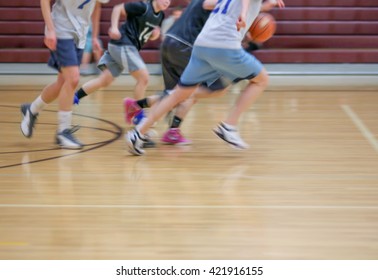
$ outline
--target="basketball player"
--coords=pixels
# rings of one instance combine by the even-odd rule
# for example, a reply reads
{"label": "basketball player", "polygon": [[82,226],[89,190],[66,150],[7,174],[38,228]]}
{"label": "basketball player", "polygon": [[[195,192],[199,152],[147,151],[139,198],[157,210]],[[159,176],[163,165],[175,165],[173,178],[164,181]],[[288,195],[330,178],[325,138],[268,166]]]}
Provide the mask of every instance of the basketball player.
{"label": "basketball player", "polygon": [[[145,140],[144,135],[150,126],[162,116],[176,105],[191,96],[201,82],[213,81],[221,77],[222,75],[235,82],[245,79],[250,81],[241,93],[235,105],[224,120],[214,130],[216,135],[235,148],[242,149],[248,148],[248,144],[242,140],[237,129],[237,123],[241,114],[251,106],[265,89],[268,83],[268,74],[261,63],[252,55],[244,51],[240,43],[260,10],[262,0],[220,0],[217,4],[201,32],[195,41],[190,61],[173,92],[167,98],[163,99],[140,126],[126,133],[126,141],[129,148],[129,152],[135,155],[144,155],[143,144]],[[284,0],[277,0],[277,6],[284,7]]]}
{"label": "basketball player", "polygon": [[[163,94],[166,94],[176,86],[190,59],[194,42],[202,29],[212,10],[215,6],[218,0],[192,0],[182,15],[167,32],[166,36],[161,45],[161,57],[164,83],[165,87]],[[220,79],[209,84],[203,83],[190,98],[177,105],[174,115],[170,124],[170,128],[166,131],[161,140],[164,144],[183,145],[191,144],[190,140],[184,137],[179,128],[185,116],[198,98],[217,97],[222,95],[226,92],[225,90],[230,83],[224,79]],[[134,123],[137,124],[140,118],[144,117],[142,109],[150,107],[157,102],[161,100],[162,95],[155,95],[136,101],[130,98],[126,98],[124,102],[125,106],[126,120],[129,124],[135,116]],[[270,10],[277,5],[270,0],[264,2],[261,8],[261,12],[265,12]]]}
{"label": "basketball player", "polygon": [[[59,98],[58,125],[58,130],[56,136],[56,143],[63,148],[72,149],[81,149],[84,145],[76,139],[72,134],[77,130],[71,128],[72,112],[72,99],[80,77],[79,66],[82,59],[83,50],[86,42],[86,37],[90,23],[91,16],[93,13],[93,33],[97,35],[98,31],[100,12],[100,3],[106,3],[110,0],[99,0],[95,1],[81,0],[56,0],[52,8],[50,6],[51,0],[40,0],[41,9],[46,27],[44,42],[51,52],[51,56],[49,60],[48,65],[59,71],[56,81],[44,88],[41,94],[30,104],[25,104],[21,105],[21,111],[23,118],[21,125],[21,130],[24,136],[28,138],[32,137],[33,133],[33,129],[38,115],[44,108],[48,104]],[[99,51],[100,45],[96,36],[93,36],[93,47]]]}
{"label": "basketball player", "polygon": [[[161,46],[161,53],[162,69],[165,88],[163,95],[155,95],[136,101],[130,98],[126,98],[124,102],[125,106],[126,120],[129,124],[136,115],[140,119],[140,114],[143,114],[142,108],[146,108],[150,107],[157,102],[176,86],[190,59],[191,54],[194,42],[204,25],[212,10],[215,6],[217,0],[192,0],[180,17],[167,32]],[[194,102],[194,98],[191,98],[177,106],[176,113],[172,120],[171,128],[163,135],[162,142],[166,144],[173,144],[186,145],[192,142],[185,138],[182,134],[179,128],[183,118]],[[219,96],[227,86],[226,81],[218,80],[208,84],[203,84],[199,89],[198,95],[210,93],[215,93]]]}
{"label": "basketball player", "polygon": [[[124,69],[127,69],[136,81],[136,85],[134,89],[134,98],[139,99],[144,97],[149,78],[149,74],[145,64],[139,53],[139,51],[148,40],[157,40],[160,36],[160,27],[164,17],[164,12],[170,4],[170,0],[152,0],[147,2],[132,2],[116,5],[113,9],[111,20],[111,26],[109,30],[109,35],[111,39],[108,45],[108,49],[101,58],[97,66],[103,71],[98,77],[85,83],[76,93],[74,103],[78,104],[80,99],[92,93],[101,88],[109,86],[113,82],[116,77],[120,76]],[[126,16],[126,20],[119,29],[119,20],[121,15]]]}

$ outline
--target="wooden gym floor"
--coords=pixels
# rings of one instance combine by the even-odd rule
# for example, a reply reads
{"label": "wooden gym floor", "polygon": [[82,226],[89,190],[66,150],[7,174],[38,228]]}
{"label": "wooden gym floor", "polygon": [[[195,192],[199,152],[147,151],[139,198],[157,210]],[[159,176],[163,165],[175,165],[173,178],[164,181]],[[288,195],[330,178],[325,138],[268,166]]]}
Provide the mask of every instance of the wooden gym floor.
{"label": "wooden gym floor", "polygon": [[[225,97],[201,101],[191,111],[181,129],[193,141],[193,145],[186,147],[159,146],[155,149],[149,149],[144,157],[130,156],[125,150],[123,134],[127,128],[123,120],[122,98],[130,96],[133,83],[129,77],[123,76],[110,88],[90,96],[74,109],[74,123],[82,126],[76,136],[86,144],[84,151],[70,151],[58,149],[54,144],[56,121],[56,102],[39,116],[34,137],[30,140],[23,137],[19,128],[20,117],[19,104],[32,101],[54,76],[44,75],[2,75],[0,79],[0,259],[269,259],[378,259],[378,76],[273,76],[268,90],[243,117],[240,123],[241,135],[252,147],[245,151],[235,151],[214,136],[211,129],[222,118],[239,91],[242,84],[233,88]],[[162,87],[160,76],[153,76],[148,95]],[[160,121],[155,128],[160,137],[166,127],[165,121]]]}

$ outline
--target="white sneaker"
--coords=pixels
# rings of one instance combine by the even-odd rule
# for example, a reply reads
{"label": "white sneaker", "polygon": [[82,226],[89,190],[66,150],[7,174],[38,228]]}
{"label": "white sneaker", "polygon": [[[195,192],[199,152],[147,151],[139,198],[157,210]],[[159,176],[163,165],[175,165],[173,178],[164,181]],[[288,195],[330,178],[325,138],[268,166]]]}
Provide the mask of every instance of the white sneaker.
{"label": "white sneaker", "polygon": [[146,152],[142,149],[146,141],[146,139],[142,138],[139,133],[136,129],[132,129],[134,130],[131,130],[125,134],[125,138],[127,146],[128,146],[128,150],[131,154],[139,156],[143,155]]}
{"label": "white sneaker", "polygon": [[68,149],[82,149],[84,145],[76,139],[72,134],[78,130],[78,127],[74,127],[70,129],[66,129],[56,135],[56,142],[61,148]]}
{"label": "white sneaker", "polygon": [[23,118],[22,122],[21,123],[21,130],[24,136],[28,138],[31,138],[33,133],[33,129],[36,121],[37,119],[38,114],[34,115],[31,113],[30,108],[31,105],[29,104],[22,104],[20,108]]}
{"label": "white sneaker", "polygon": [[249,145],[242,140],[240,136],[238,131],[235,129],[226,128],[224,124],[220,123],[217,127],[213,129],[214,133],[223,140],[228,143],[233,147],[237,149],[245,149],[249,148]]}

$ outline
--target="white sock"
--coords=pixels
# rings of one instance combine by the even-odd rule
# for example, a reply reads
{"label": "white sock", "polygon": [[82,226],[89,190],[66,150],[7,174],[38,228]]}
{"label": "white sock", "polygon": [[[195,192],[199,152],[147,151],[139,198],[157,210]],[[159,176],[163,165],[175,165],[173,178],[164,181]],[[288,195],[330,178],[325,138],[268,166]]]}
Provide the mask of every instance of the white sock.
{"label": "white sock", "polygon": [[30,107],[30,110],[33,115],[35,115],[39,113],[39,112],[43,110],[43,109],[47,104],[42,99],[41,95],[40,95],[33,101]]}
{"label": "white sock", "polygon": [[58,132],[61,132],[71,127],[72,117],[72,111],[59,111],[58,114],[58,121],[59,123]]}
{"label": "white sock", "polygon": [[226,129],[231,130],[237,130],[237,127],[233,125],[227,124],[224,122],[222,122],[223,125]]}

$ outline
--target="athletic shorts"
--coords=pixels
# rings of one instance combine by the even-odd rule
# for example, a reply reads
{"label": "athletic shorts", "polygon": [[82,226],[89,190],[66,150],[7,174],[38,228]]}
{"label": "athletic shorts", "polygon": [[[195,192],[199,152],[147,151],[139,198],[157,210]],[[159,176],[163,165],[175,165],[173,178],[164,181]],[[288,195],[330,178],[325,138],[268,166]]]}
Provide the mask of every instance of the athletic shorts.
{"label": "athletic shorts", "polygon": [[205,82],[210,84],[223,76],[233,82],[236,82],[245,79],[251,79],[257,76],[263,69],[261,62],[241,48],[239,49],[234,49],[214,48],[198,46],[194,46],[191,58],[189,63],[181,77],[179,84],[183,86],[193,86]]}
{"label": "athletic shorts", "polygon": [[79,49],[77,48],[73,39],[57,39],[57,46],[55,51],[50,51],[50,57],[48,61],[48,65],[56,70],[60,71],[61,67],[76,66],[80,66],[81,61],[83,53],[83,49]]}
{"label": "athletic shorts", "polygon": [[136,47],[129,45],[125,45],[119,46],[121,45],[108,44],[108,49],[101,58],[98,64],[98,68],[102,70],[105,68],[109,69],[113,77],[119,77],[125,69],[128,73],[147,68]]}
{"label": "athletic shorts", "polygon": [[[166,36],[161,46],[161,52],[162,70],[165,88],[167,90],[172,90],[178,83],[182,74],[189,63],[193,48],[190,46],[172,37]],[[220,90],[225,88],[231,83],[224,78],[220,78],[211,82],[204,81],[201,86],[205,87],[212,91]]]}

